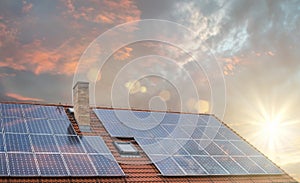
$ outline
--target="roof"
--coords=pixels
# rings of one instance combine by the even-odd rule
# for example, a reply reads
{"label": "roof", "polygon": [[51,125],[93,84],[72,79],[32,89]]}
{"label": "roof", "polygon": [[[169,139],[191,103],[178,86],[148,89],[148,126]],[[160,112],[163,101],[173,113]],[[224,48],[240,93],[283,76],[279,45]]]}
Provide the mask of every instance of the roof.
{"label": "roof", "polygon": [[[295,180],[282,170],[283,174],[272,174],[250,175],[210,175],[192,176],[188,175],[184,176],[163,176],[159,169],[157,167],[151,160],[148,155],[135,139],[135,138],[127,138],[114,137],[107,131],[103,122],[99,120],[99,119],[92,109],[90,110],[91,118],[91,132],[80,132],[80,131],[74,117],[67,109],[73,106],[66,105],[42,104],[39,106],[46,106],[63,107],[67,115],[69,121],[76,133],[77,137],[85,137],[90,136],[95,137],[99,137],[103,140],[109,151],[111,153],[125,175],[126,176],[89,176],[91,177],[83,176],[53,176],[49,177],[45,176],[1,176],[0,182],[212,182],[284,182],[296,182]],[[119,152],[114,143],[115,142],[131,142],[139,152],[139,156],[122,156]],[[7,134],[4,129],[2,129],[3,135],[6,136]],[[99,108],[96,109],[111,110],[110,108]],[[5,154],[8,154],[6,146]],[[23,112],[23,117],[26,116]],[[183,114],[182,112],[177,114]],[[227,124],[221,123],[225,125]]]}

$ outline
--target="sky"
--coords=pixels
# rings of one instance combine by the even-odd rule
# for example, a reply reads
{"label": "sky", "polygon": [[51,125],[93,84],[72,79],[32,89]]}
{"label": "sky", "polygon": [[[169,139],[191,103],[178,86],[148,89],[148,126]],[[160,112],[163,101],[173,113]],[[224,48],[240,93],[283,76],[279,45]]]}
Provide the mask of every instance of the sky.
{"label": "sky", "polygon": [[[105,0],[0,0],[0,101],[31,101],[39,103],[53,103],[72,104],[72,86],[77,74],[83,74],[85,79],[94,84],[95,101],[90,102],[100,106],[209,113],[213,113],[300,182],[300,116],[299,112],[300,94],[300,0],[263,0],[259,1],[241,0],[164,0],[111,1]],[[109,54],[100,67],[94,65],[99,63],[99,57]],[[156,39],[139,39],[148,34]],[[130,44],[120,45],[126,39],[131,40]],[[144,24],[139,22],[147,19],[153,20]],[[119,28],[115,26],[119,26],[120,30],[108,32]]]}

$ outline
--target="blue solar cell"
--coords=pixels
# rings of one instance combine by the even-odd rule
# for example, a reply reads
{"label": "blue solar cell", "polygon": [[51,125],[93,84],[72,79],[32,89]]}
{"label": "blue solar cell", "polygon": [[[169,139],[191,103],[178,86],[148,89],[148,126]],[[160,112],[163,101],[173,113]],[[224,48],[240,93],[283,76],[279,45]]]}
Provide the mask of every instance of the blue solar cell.
{"label": "blue solar cell", "polygon": [[179,121],[180,116],[179,114],[171,113],[165,113],[165,115],[163,121],[162,120],[161,124],[173,124],[173,125],[178,123]]}
{"label": "blue solar cell", "polygon": [[28,133],[25,121],[23,118],[3,118],[2,121],[2,125],[4,129],[4,132],[21,133]]}
{"label": "blue solar cell", "polygon": [[45,113],[42,108],[43,108],[43,106],[37,105],[35,105],[23,104],[22,107],[24,114],[25,117],[28,118],[45,118],[47,117]]}
{"label": "blue solar cell", "polygon": [[64,176],[68,175],[67,169],[66,168],[63,162],[63,160],[60,154],[36,154],[36,157],[40,171],[41,175],[44,176]]}
{"label": "blue solar cell", "polygon": [[127,127],[120,123],[104,122],[103,123],[103,124],[105,128],[109,133],[112,137],[132,137],[131,129]]}
{"label": "blue solar cell", "polygon": [[[176,126],[173,131],[169,133],[169,137],[170,135],[171,137],[176,139],[179,138],[177,139],[184,138],[182,139],[190,138],[191,136],[191,134],[186,133],[182,128],[181,126]],[[163,126],[164,128],[166,127],[164,126]]]}
{"label": "blue solar cell", "polygon": [[63,134],[70,135],[75,134],[73,127],[68,119],[60,119],[58,120],[48,120],[48,122],[50,125],[53,133],[56,134]]}
{"label": "blue solar cell", "polygon": [[217,146],[213,141],[209,140],[197,140],[198,144],[200,145],[203,150],[204,148],[206,152],[210,155],[226,155],[224,151],[222,151],[222,149]]}
{"label": "blue solar cell", "polygon": [[216,140],[214,141],[226,154],[231,155],[244,155],[243,153],[232,144],[228,141],[222,141]]}
{"label": "blue solar cell", "polygon": [[164,149],[164,150],[168,153],[164,155],[167,155],[171,156],[174,155],[188,155],[188,153],[183,149],[182,145],[178,143],[175,139],[171,139],[165,138],[163,139],[159,139],[158,142]]}
{"label": "blue solar cell", "polygon": [[3,135],[4,134],[0,133],[0,152],[4,152],[4,148]]}
{"label": "blue solar cell", "polygon": [[83,136],[81,137],[80,138],[82,143],[87,153],[111,153],[110,151],[103,140],[100,137],[96,136]]}
{"label": "blue solar cell", "polygon": [[256,164],[250,159],[247,157],[233,157],[234,160],[239,164],[246,170],[247,170],[249,174],[264,174],[267,172],[265,172]]}
{"label": "blue solar cell", "polygon": [[3,176],[8,175],[6,164],[6,160],[5,153],[0,153],[0,175]]}
{"label": "blue solar cell", "polygon": [[29,137],[29,135],[25,134],[5,134],[6,144],[7,151],[18,152],[32,152]]}
{"label": "blue solar cell", "polygon": [[269,174],[282,174],[283,172],[269,160],[265,157],[261,156],[257,157],[250,157],[252,161],[253,161],[258,165],[266,172]]}
{"label": "blue solar cell", "polygon": [[78,137],[76,136],[55,136],[57,142],[59,147],[60,151],[64,153],[84,153],[84,150],[80,141]]}
{"label": "blue solar cell", "polygon": [[199,115],[198,121],[197,124],[199,126],[207,126],[207,122],[208,123],[206,119],[207,119],[207,115]]}
{"label": "blue solar cell", "polygon": [[47,120],[45,119],[26,119],[26,122],[28,127],[29,133],[37,133],[48,134],[52,134],[52,132],[49,124]]}
{"label": "blue solar cell", "polygon": [[254,156],[255,155],[261,155],[261,154],[247,143],[244,141],[231,141],[231,143],[235,146],[242,152],[245,154],[250,156],[250,155]]}
{"label": "blue solar cell", "polygon": [[154,163],[161,173],[162,175],[169,176],[176,176],[185,175],[185,174],[182,170],[174,160],[172,157],[167,157],[167,156],[166,157],[162,157],[158,158],[162,160],[158,161],[154,161]]}
{"label": "blue solar cell", "polygon": [[114,110],[100,109],[94,109],[93,111],[95,112],[97,116],[100,120],[100,121],[105,122],[118,122],[120,121],[116,115],[115,114]]}
{"label": "blue solar cell", "polygon": [[10,175],[15,176],[37,176],[38,174],[37,168],[33,154],[17,153],[8,153]]}
{"label": "blue solar cell", "polygon": [[157,126],[149,130],[147,130],[147,132],[151,133],[153,137],[159,138],[162,137],[168,137],[169,135],[169,134],[165,129],[160,126]]}
{"label": "blue solar cell", "polygon": [[88,154],[63,154],[63,157],[66,163],[70,173],[73,176],[93,176],[97,175],[97,174],[94,169],[92,163],[89,159],[87,155]]}
{"label": "blue solar cell", "polygon": [[94,155],[89,155],[95,167],[98,174],[98,175],[103,176],[123,176],[125,175],[121,168],[112,155],[104,155],[96,154]]}
{"label": "blue solar cell", "polygon": [[213,157],[207,156],[193,156],[194,159],[209,173],[207,174],[221,175],[225,175],[229,173],[212,158]]}
{"label": "blue solar cell", "polygon": [[31,135],[32,145],[35,152],[59,152],[59,150],[57,146],[55,141],[54,136],[50,135]]}
{"label": "blue solar cell", "polygon": [[43,106],[43,109],[48,119],[68,119],[68,118],[63,107],[59,106]]}
{"label": "blue solar cell", "polygon": [[219,129],[219,133],[227,139],[230,140],[241,140],[241,138],[232,131],[230,129],[223,127],[222,127]]}
{"label": "blue solar cell", "polygon": [[2,104],[2,116],[5,117],[23,117],[23,115],[22,108],[20,104]]}
{"label": "blue solar cell", "polygon": [[143,151],[146,152],[147,155],[166,155],[167,153],[157,140],[151,139],[141,138],[137,138],[134,140],[136,140],[138,144],[142,147]]}
{"label": "blue solar cell", "polygon": [[244,175],[248,173],[239,165],[228,156],[224,156],[222,157],[213,157],[216,161],[224,167],[230,174],[235,175]]}
{"label": "blue solar cell", "polygon": [[[194,139],[208,139],[208,138],[199,127],[190,127],[189,125],[188,129],[189,127],[188,132],[185,127],[184,129],[187,133],[191,132],[191,138]],[[190,129],[193,128],[195,129]]]}
{"label": "blue solar cell", "polygon": [[207,174],[205,170],[190,156],[175,156],[173,157],[177,164],[185,171],[187,175],[205,175]]}
{"label": "blue solar cell", "polygon": [[192,140],[178,140],[179,142],[188,153],[192,155],[207,155],[207,153],[196,141]]}

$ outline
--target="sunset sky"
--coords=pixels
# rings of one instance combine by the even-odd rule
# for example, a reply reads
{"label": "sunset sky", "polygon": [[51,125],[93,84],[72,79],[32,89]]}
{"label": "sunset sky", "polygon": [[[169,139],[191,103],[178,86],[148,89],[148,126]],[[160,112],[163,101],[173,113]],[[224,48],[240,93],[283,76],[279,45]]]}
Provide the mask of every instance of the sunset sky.
{"label": "sunset sky", "polygon": [[[191,38],[176,30],[172,30],[172,35],[166,34],[167,28],[148,28],[158,37],[170,36],[170,40],[184,40],[179,46],[156,41],[136,41],[117,50],[107,59],[99,72],[87,65],[88,71],[86,77],[96,81],[95,97],[97,106],[109,106],[126,107],[129,102],[131,108],[151,109],[210,113],[214,113],[242,136],[250,142],[291,175],[300,181],[300,60],[300,0],[274,0],[264,1],[238,0],[234,1],[222,0],[140,0],[134,1],[84,0],[0,0],[0,101],[34,101],[40,103],[55,103],[72,104],[72,92],[73,78],[81,56],[93,40],[102,34],[120,24],[147,19],[158,19],[180,24],[194,33]],[[139,26],[128,29],[122,36],[134,39],[138,36]],[[103,47],[115,45],[117,38],[100,45]],[[153,75],[141,77],[150,73],[161,73],[166,79]],[[190,97],[194,89],[198,97]],[[104,54],[104,50],[100,48],[98,54]],[[190,52],[185,53],[182,47]],[[193,55],[199,59],[192,59]],[[152,57],[157,54],[161,57]],[[203,67],[198,69],[197,64]],[[211,78],[215,81],[212,85]],[[219,112],[214,112],[213,107]],[[93,60],[89,56],[88,61]]]}

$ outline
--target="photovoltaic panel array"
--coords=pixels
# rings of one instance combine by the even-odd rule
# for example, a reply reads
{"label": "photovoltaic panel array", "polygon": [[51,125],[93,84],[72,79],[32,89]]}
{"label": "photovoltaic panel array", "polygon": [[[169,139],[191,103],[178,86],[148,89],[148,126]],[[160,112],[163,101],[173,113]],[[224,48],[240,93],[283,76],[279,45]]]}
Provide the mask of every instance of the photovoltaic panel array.
{"label": "photovoltaic panel array", "polygon": [[187,114],[139,111],[103,109],[93,109],[97,116],[111,136],[116,137],[133,137],[141,147],[158,169],[162,175],[167,176],[202,175],[252,175],[275,174],[284,174],[281,170],[269,160],[261,153],[221,122],[213,116],[209,115]]}
{"label": "photovoltaic panel array", "polygon": [[56,176],[124,176],[124,173],[114,158],[101,137],[95,136],[77,136],[74,131],[67,116],[62,107],[21,104],[0,104],[0,176],[45,176],[49,177]]}

